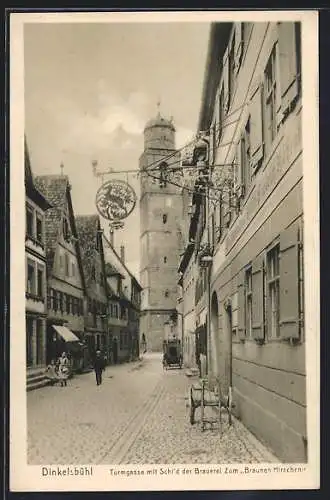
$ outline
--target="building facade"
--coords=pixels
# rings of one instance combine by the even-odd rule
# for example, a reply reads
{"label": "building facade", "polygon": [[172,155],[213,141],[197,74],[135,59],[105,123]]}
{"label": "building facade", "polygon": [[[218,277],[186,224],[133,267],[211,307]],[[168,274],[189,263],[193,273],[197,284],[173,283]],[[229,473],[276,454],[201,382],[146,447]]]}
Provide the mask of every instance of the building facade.
{"label": "building facade", "polygon": [[[205,214],[205,198],[198,200],[200,219],[196,235],[195,250],[198,257],[205,242],[209,245],[213,259],[210,275],[210,337],[211,349],[208,370],[219,377],[224,388],[232,387],[236,414],[255,435],[273,449],[280,459],[287,462],[307,462],[306,403],[306,380],[304,322],[303,222],[302,185],[303,181],[301,123],[302,107],[301,80],[301,36],[299,23],[281,22],[277,23],[227,23],[212,25],[199,126],[199,130],[209,130],[209,163],[212,167],[213,196],[220,200],[214,203],[208,202],[207,223],[200,222]],[[200,284],[198,303],[206,299],[208,287]]]}
{"label": "building facade", "polygon": [[175,149],[175,129],[173,123],[158,115],[156,119],[150,120],[144,130],[144,151],[140,158],[141,182],[140,211],[140,241],[141,251],[140,278],[142,289],[141,304],[140,330],[147,340],[148,349],[161,352],[164,335],[164,326],[176,308],[178,289],[177,265],[179,258],[181,239],[181,190],[171,183],[167,183],[168,168],[180,164],[180,154]]}
{"label": "building facade", "polygon": [[102,236],[102,231],[100,223],[100,219],[98,215],[85,215],[76,217],[76,225],[78,238],[81,254],[86,286],[86,298],[84,312],[84,336],[87,343],[90,357],[94,357],[96,350],[101,350],[105,353],[108,352],[108,328],[107,324],[108,304],[108,294]]}
{"label": "building facade", "polygon": [[141,286],[125,264],[125,250],[124,246],[120,246],[120,256],[116,251],[111,241],[103,234],[103,242],[106,264],[107,279],[110,292],[109,305],[110,309],[109,314],[109,330],[112,340],[112,351],[111,355],[113,363],[137,359],[139,355],[139,338],[140,300]]}
{"label": "building facade", "polygon": [[63,175],[47,175],[36,177],[35,182],[39,189],[50,202],[53,207],[46,212],[46,238],[47,260],[47,304],[48,308],[47,327],[47,363],[56,358],[64,351],[71,354],[74,369],[81,369],[84,364],[84,350],[82,342],[84,335],[84,316],[85,282],[72,202],[71,197],[71,188],[68,177]]}
{"label": "building facade", "polygon": [[46,263],[45,224],[45,212],[50,208],[50,204],[38,189],[37,189],[33,178],[29,153],[26,142],[25,143],[25,185],[26,207],[25,253],[26,263],[26,363],[28,372],[35,369],[44,368],[46,363],[46,322],[47,310]]}

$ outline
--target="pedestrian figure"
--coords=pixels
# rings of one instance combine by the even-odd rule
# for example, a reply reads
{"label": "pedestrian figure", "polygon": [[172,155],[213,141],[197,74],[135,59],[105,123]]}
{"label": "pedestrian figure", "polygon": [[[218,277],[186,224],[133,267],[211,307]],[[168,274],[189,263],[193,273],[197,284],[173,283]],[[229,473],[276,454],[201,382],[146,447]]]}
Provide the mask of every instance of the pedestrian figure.
{"label": "pedestrian figure", "polygon": [[97,385],[101,385],[102,383],[102,373],[105,368],[105,364],[104,359],[101,355],[101,353],[98,349],[98,351],[96,351],[96,356],[94,362],[94,367],[96,378],[96,383]]}
{"label": "pedestrian figure", "polygon": [[55,382],[59,380],[58,373],[58,371],[57,366],[54,359],[53,358],[48,366],[47,365],[46,371],[45,373],[47,378],[52,384],[57,383]]}
{"label": "pedestrian figure", "polygon": [[146,353],[147,349],[146,344],[146,338],[144,333],[142,333],[142,339],[141,346],[143,350],[143,353]]}
{"label": "pedestrian figure", "polygon": [[58,372],[58,376],[60,380],[61,386],[67,386],[67,380],[69,376],[70,370],[69,366],[70,364],[69,360],[65,352],[63,352],[59,360]]}

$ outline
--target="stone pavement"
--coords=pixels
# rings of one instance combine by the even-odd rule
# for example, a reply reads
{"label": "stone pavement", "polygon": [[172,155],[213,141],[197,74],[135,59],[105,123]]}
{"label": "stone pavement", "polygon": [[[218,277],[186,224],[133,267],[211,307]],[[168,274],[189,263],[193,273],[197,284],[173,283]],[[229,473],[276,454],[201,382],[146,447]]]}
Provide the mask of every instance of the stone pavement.
{"label": "stone pavement", "polygon": [[159,355],[148,354],[143,361],[107,368],[102,386],[96,386],[94,373],[77,376],[69,381],[68,388],[48,387],[27,393],[28,409],[28,464],[111,464],[242,463],[280,462],[237,420],[233,418],[233,425],[229,428],[225,414],[222,436],[217,429],[202,431],[198,425],[199,409],[196,412],[197,423],[192,427],[189,422],[188,390],[192,380],[186,377],[183,370],[174,370],[163,371]]}

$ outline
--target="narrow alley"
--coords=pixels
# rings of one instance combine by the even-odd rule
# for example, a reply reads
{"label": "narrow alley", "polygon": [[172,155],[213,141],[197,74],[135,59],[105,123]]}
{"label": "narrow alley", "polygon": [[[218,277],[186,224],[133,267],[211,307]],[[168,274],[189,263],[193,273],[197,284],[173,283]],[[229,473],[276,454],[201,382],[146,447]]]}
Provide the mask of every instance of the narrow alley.
{"label": "narrow alley", "polygon": [[147,464],[204,463],[252,463],[279,462],[277,458],[268,450],[237,420],[233,418],[233,424],[230,428],[225,415],[222,436],[216,428],[202,432],[198,423],[199,411],[196,412],[197,423],[192,427],[189,422],[189,389],[192,379],[186,376],[185,370],[174,369],[163,371],[160,354],[149,353],[141,360],[133,363],[107,367],[104,373],[102,385],[96,386],[94,373],[79,375],[70,380],[67,387],[49,386],[27,393],[28,419],[28,463],[32,465],[47,464]]}

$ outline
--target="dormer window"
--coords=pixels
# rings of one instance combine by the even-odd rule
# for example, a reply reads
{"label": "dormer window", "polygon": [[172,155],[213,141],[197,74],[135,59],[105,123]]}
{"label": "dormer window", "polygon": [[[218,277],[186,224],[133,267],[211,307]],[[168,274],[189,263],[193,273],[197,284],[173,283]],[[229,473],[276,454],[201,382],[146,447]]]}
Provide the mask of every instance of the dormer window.
{"label": "dormer window", "polygon": [[66,241],[68,241],[70,237],[69,224],[67,218],[64,218],[63,221],[63,236]]}

